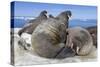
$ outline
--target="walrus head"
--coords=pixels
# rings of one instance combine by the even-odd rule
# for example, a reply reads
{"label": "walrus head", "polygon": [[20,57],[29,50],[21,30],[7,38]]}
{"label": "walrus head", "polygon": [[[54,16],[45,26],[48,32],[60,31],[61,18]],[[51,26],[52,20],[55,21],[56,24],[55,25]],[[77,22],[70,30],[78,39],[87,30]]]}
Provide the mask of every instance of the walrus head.
{"label": "walrus head", "polygon": [[43,20],[43,19],[47,19],[47,11],[45,10],[43,10],[38,17],[38,19]]}
{"label": "walrus head", "polygon": [[41,15],[42,14],[46,15],[48,13],[46,12],[48,11],[44,10],[39,14]]}
{"label": "walrus head", "polygon": [[65,12],[61,12],[56,18],[62,21],[66,21],[65,22],[69,20],[69,19],[72,15],[71,11],[63,11]]}
{"label": "walrus head", "polygon": [[66,11],[68,17],[71,17],[72,15],[71,11]]}

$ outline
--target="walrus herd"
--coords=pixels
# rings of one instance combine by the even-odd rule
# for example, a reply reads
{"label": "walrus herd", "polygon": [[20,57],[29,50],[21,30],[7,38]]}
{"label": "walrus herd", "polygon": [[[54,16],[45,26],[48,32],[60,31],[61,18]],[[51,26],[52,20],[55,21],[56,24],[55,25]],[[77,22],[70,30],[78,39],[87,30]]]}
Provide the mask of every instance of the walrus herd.
{"label": "walrus herd", "polygon": [[90,53],[93,46],[93,39],[90,33],[87,29],[81,27],[77,27],[71,28],[68,27],[69,19],[72,15],[71,11],[65,11],[61,12],[58,16],[55,17],[50,14],[48,18],[47,13],[47,11],[45,10],[41,12],[39,16],[35,19],[30,21],[26,24],[25,25],[18,33],[19,36],[21,36],[21,34],[25,32],[26,33],[31,34],[31,42],[32,48],[33,48],[35,53],[39,56],[47,58],[59,58],[57,59],[71,57],[76,55],[83,56],[88,55]]}

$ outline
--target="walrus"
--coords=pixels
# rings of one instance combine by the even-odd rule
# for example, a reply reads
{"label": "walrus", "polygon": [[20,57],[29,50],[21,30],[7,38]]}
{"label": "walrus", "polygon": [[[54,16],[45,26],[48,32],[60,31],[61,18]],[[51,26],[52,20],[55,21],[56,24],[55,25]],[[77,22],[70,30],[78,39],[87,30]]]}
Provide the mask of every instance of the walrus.
{"label": "walrus", "polygon": [[76,53],[76,55],[83,56],[88,55],[90,53],[93,46],[93,41],[91,36],[89,32],[85,29],[81,27],[75,27],[67,29],[68,35],[68,39],[66,40],[68,40],[66,44],[66,46],[72,48]]}
{"label": "walrus", "polygon": [[23,32],[30,34],[32,34],[32,33],[38,24],[42,23],[40,22],[47,19],[47,15],[46,17],[47,11],[45,10],[41,12],[39,16],[35,19],[31,20],[26,24],[24,26],[18,33],[18,34],[20,37]]}
{"label": "walrus", "polygon": [[[68,52],[64,50],[66,49],[63,50],[64,46],[65,47],[66,35],[67,37],[66,32],[66,26],[68,25],[66,25],[68,21],[70,16],[71,16],[71,11],[65,11],[61,13],[55,18],[57,19],[53,18],[50,18],[46,20],[42,23],[38,25],[35,29],[32,34],[31,40],[32,46],[34,50],[39,56],[47,58],[63,58],[68,57],[67,53]],[[61,56],[61,53],[60,52],[66,52],[66,53],[62,54],[66,56]]]}
{"label": "walrus", "polygon": [[97,26],[93,26],[86,28],[89,32],[91,35],[93,39],[93,44],[97,49]]}

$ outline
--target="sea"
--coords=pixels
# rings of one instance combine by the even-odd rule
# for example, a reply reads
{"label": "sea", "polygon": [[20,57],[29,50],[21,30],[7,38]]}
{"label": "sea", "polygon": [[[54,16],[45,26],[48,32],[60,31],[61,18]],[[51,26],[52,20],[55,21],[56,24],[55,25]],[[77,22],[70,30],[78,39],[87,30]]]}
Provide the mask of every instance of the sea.
{"label": "sea", "polygon": [[[74,27],[78,26],[86,28],[88,27],[97,26],[97,20],[95,19],[84,19],[86,20],[82,19],[72,19],[70,20],[69,21],[69,27]],[[21,28],[27,23],[31,20],[33,19],[22,19],[18,18],[20,19],[11,19],[11,28]]]}

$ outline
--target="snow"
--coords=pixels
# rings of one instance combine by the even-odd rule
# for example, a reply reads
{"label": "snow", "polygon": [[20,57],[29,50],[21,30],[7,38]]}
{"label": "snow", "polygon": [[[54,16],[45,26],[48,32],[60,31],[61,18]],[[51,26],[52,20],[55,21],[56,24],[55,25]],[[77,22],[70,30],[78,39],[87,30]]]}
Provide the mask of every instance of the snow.
{"label": "snow", "polygon": [[39,64],[51,64],[60,63],[64,63],[79,62],[90,62],[91,61],[92,62],[97,61],[97,50],[94,46],[93,49],[89,55],[85,56],[76,56],[63,59],[49,59],[41,57],[37,55],[36,55],[31,46],[27,48],[29,50],[26,50],[20,45],[18,43],[19,40],[24,39],[26,42],[27,43],[31,44],[31,35],[26,33],[23,33],[21,37],[19,37],[17,33],[20,29],[19,28],[15,28],[15,30],[14,35],[15,33],[14,40],[14,51],[15,57],[14,62],[15,60],[15,66],[19,66],[20,64],[20,66],[27,65],[31,65],[36,64],[34,65]]}

